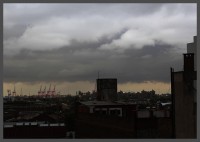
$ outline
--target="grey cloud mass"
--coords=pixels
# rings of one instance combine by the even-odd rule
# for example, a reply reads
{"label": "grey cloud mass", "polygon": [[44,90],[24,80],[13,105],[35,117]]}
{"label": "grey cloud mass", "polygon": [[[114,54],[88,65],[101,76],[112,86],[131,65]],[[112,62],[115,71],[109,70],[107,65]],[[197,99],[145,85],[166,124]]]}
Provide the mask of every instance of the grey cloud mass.
{"label": "grey cloud mass", "polygon": [[71,82],[78,81],[93,81],[97,78],[97,73],[100,72],[100,77],[117,77],[120,83],[131,82],[158,81],[165,82],[169,82],[170,78],[169,73],[170,66],[176,67],[176,69],[182,69],[182,53],[186,52],[186,44],[192,41],[194,35],[196,35],[196,4],[61,4],[4,4],[4,20],[3,24],[4,32],[4,82],[26,82],[49,81],[67,81]]}

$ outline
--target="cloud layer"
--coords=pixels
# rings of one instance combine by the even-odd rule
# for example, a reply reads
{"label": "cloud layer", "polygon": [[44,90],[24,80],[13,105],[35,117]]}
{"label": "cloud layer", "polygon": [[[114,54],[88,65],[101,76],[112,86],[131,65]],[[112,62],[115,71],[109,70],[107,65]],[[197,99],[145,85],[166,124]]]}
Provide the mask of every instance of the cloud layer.
{"label": "cloud layer", "polygon": [[140,82],[151,81],[170,82],[169,71],[171,66],[182,69],[182,53],[186,52],[186,44],[192,41],[194,35],[196,35],[196,4],[61,4],[4,4],[4,82],[24,82],[57,81],[63,82],[66,81],[70,82],[81,81],[94,81],[97,77],[97,73],[100,72],[100,77],[117,77],[120,83],[131,82]]}

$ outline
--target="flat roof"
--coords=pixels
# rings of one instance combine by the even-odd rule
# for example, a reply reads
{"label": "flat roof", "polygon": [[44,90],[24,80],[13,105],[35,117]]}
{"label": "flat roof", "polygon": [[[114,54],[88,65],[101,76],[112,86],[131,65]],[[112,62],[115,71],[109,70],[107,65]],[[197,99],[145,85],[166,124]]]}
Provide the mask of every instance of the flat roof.
{"label": "flat roof", "polygon": [[91,106],[104,105],[120,105],[118,104],[113,102],[101,101],[87,101],[83,102],[79,102],[84,105]]}

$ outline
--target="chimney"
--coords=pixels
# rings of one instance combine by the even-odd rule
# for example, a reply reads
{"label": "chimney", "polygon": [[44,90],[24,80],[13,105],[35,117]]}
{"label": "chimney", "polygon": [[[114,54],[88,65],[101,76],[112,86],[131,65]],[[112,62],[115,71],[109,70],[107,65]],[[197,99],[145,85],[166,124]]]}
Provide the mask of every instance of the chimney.
{"label": "chimney", "polygon": [[192,81],[196,79],[196,72],[194,70],[194,53],[186,53],[188,54],[183,54],[184,56],[184,80],[187,82],[191,82],[189,83],[194,82]]}
{"label": "chimney", "polygon": [[193,72],[194,70],[194,53],[186,53],[188,54],[183,54],[184,56],[184,72]]}

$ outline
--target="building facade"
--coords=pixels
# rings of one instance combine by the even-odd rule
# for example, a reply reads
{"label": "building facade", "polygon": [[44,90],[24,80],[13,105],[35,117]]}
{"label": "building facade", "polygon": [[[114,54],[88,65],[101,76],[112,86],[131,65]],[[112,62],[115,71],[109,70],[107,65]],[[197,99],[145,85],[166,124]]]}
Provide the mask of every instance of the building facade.
{"label": "building facade", "polygon": [[197,108],[196,101],[196,93],[197,95],[196,88],[196,82],[197,78],[196,71],[196,59],[197,43],[196,45],[197,40],[196,39],[196,35],[194,38],[194,42],[192,43],[187,44],[187,49],[188,53],[187,54],[183,54],[184,60],[184,70],[182,71],[174,72],[173,68],[172,70],[171,68],[171,82],[172,100],[173,106],[172,104],[173,124],[172,122],[174,138],[196,138],[197,128],[196,129],[197,121],[197,117],[196,106]]}

